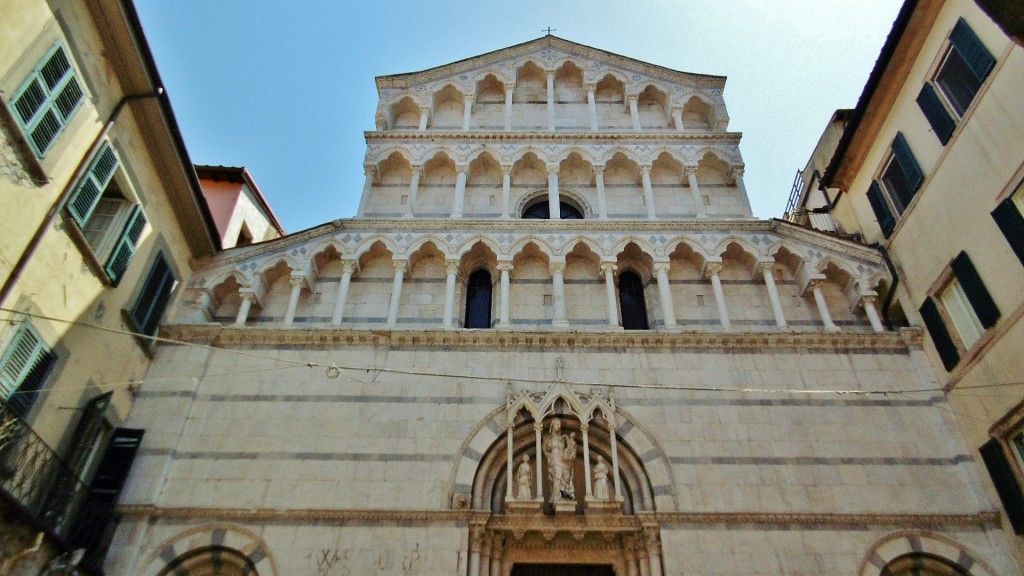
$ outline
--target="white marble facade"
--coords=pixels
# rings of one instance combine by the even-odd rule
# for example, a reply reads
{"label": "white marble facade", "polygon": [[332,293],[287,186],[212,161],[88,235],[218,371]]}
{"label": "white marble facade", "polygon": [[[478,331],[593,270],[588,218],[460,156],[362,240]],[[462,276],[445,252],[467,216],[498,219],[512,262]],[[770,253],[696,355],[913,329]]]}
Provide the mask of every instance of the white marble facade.
{"label": "white marble facade", "polygon": [[[928,365],[917,329],[888,330],[874,303],[892,282],[882,257],[867,245],[751,216],[744,187],[738,134],[729,132],[721,77],[678,72],[549,37],[421,72],[378,78],[377,130],[366,134],[365,185],[358,215],[269,242],[226,251],[198,265],[163,334],[179,342],[160,345],[130,419],[148,432],[121,505],[124,516],[108,563],[110,574],[445,574],[499,576],[554,573],[567,563],[596,574],[903,574],[903,566],[927,561],[975,575],[1012,573],[1007,540]],[[523,218],[537,207],[560,214],[563,203],[574,218]]]}

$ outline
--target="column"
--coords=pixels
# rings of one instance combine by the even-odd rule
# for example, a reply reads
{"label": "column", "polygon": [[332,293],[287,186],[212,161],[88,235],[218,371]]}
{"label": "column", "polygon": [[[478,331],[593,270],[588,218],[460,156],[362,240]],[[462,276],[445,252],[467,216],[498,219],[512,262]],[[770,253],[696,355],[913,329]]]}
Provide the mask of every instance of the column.
{"label": "column", "polygon": [[462,218],[468,169],[468,165],[456,165],[457,173],[455,195],[451,217],[454,218]]}
{"label": "column", "polygon": [[642,131],[638,109],[638,95],[630,95],[628,98],[628,103],[631,117],[634,129],[637,133]]}
{"label": "column", "polygon": [[502,208],[501,219],[510,219],[510,200],[511,178],[511,173],[513,169],[513,165],[501,165],[502,175]]}
{"label": "column", "polygon": [[823,279],[812,279],[809,284],[812,290],[813,296],[818,308],[819,314],[824,325],[825,332],[836,332],[841,331],[839,327],[835,325],[828,309],[827,302],[820,288]]}
{"label": "column", "polygon": [[369,200],[374,179],[377,172],[376,166],[370,165],[364,165],[364,173],[365,177],[358,212],[358,217],[363,217]]}
{"label": "column", "polygon": [[504,538],[501,534],[493,533],[492,538],[491,559],[490,576],[502,576],[501,561],[502,563]]}
{"label": "column", "polygon": [[343,270],[332,318],[332,325],[340,325],[343,318],[344,308],[346,304],[352,275],[355,269],[356,261],[352,260],[342,260]]}
{"label": "column", "polygon": [[606,198],[604,178],[604,166],[594,166],[593,168],[597,191],[599,219],[603,220],[608,219],[606,203]]}
{"label": "column", "polygon": [[251,307],[252,303],[255,298],[255,294],[251,292],[240,292],[241,302],[235,322],[235,326],[245,326]]}
{"label": "column", "polygon": [[456,282],[459,269],[459,261],[455,260],[446,260],[446,270],[447,274],[443,321],[443,328],[448,329],[452,328],[452,324],[454,308]]}
{"label": "column", "polygon": [[635,548],[632,539],[625,536],[623,536],[623,559],[626,566],[626,576],[638,576]]}
{"label": "column", "polygon": [[731,326],[725,300],[724,293],[719,275],[722,269],[722,262],[708,262],[705,267],[705,277],[709,277],[712,283],[713,290],[721,326],[723,330],[730,330]]}
{"label": "column", "polygon": [[429,117],[429,107],[421,107],[420,118],[418,130],[422,132],[422,131],[426,131]]}
{"label": "column", "polygon": [[548,199],[549,203],[550,219],[555,220],[560,219],[559,185],[558,178],[559,164],[547,165],[546,168],[548,175]]}
{"label": "column", "polygon": [[668,275],[667,273],[670,267],[670,262],[654,262],[654,268],[656,275],[663,316],[666,328],[674,328],[678,326],[676,320],[674,312],[674,305]]}
{"label": "column", "polygon": [[780,298],[778,292],[773,273],[774,263],[763,263],[759,265],[768,293],[776,324],[778,328],[787,328],[787,323],[784,316]]}
{"label": "column", "polygon": [[649,554],[644,542],[642,534],[637,542],[637,558],[640,576],[651,576],[649,558]]}
{"label": "column", "polygon": [[465,95],[464,110],[464,114],[462,130],[467,132],[470,128],[470,125],[473,101],[475,97],[475,93],[469,93]]}
{"label": "column", "polygon": [[612,468],[615,500],[621,502],[622,500],[622,496],[619,475],[619,460],[617,448],[616,426],[611,422],[609,426],[610,442],[610,446],[612,454]]}
{"label": "column", "polygon": [[648,556],[650,572],[651,576],[661,576],[662,572],[661,559],[661,548],[657,528],[645,528],[644,531],[645,542]]}
{"label": "column", "polygon": [[480,559],[479,576],[489,576],[490,564],[490,544],[491,546],[489,535],[485,533],[485,534],[481,541],[480,554]]}
{"label": "column", "polygon": [[618,316],[617,295],[616,287],[614,281],[614,272],[618,269],[615,263],[602,263],[600,269],[604,276],[606,289],[608,312],[608,321],[610,326],[614,328],[619,326]]}
{"label": "column", "polygon": [[410,218],[414,216],[415,207],[417,196],[419,183],[423,169],[423,165],[413,165],[411,168],[411,178],[408,199],[405,216]]}
{"label": "column", "polygon": [[535,437],[536,467],[536,479],[535,500],[543,502],[544,498],[543,493],[543,473],[542,456],[543,452],[542,441],[543,422],[534,422]]}
{"label": "column", "polygon": [[513,102],[514,84],[504,84],[505,92],[505,131],[512,131],[512,108]]}
{"label": "column", "polygon": [[875,304],[876,296],[873,294],[861,294],[861,303],[868,318],[873,331],[877,333],[885,332],[882,324]]}
{"label": "column", "polygon": [[483,528],[480,526],[470,526],[470,539],[469,546],[470,550],[468,566],[468,572],[469,576],[480,576],[479,568],[480,566],[480,551],[483,535]]}
{"label": "column", "polygon": [[407,260],[394,260],[393,265],[395,270],[393,284],[392,292],[388,315],[387,324],[387,328],[394,328],[397,323],[402,287],[404,276],[407,266]]}
{"label": "column", "polygon": [[744,167],[732,167],[731,175],[734,179],[746,216],[752,216],[752,211],[743,178]]}
{"label": "column", "polygon": [[595,96],[596,86],[591,84],[586,86],[591,129],[591,130],[595,132],[599,130],[596,106],[596,94]]}
{"label": "column", "polygon": [[672,115],[677,132],[684,132],[684,128],[682,116],[682,110],[678,108],[672,110]]}
{"label": "column", "polygon": [[696,176],[698,168],[697,166],[685,166],[684,169],[689,185],[697,218],[707,218],[707,214]]}
{"label": "column", "polygon": [[514,469],[513,437],[514,433],[514,421],[509,413],[509,418],[507,432],[507,442],[506,489],[506,503],[514,499],[513,487]]}
{"label": "column", "polygon": [[553,326],[567,326],[568,322],[565,309],[564,282],[564,274],[565,262],[555,262],[550,265],[553,284],[553,303],[554,311]]}
{"label": "column", "polygon": [[301,277],[292,276],[289,280],[291,287],[290,297],[284,319],[284,322],[287,326],[293,324],[295,315],[296,314],[298,302],[305,279]]}
{"label": "column", "polygon": [[581,426],[583,449],[584,461],[585,487],[585,493],[586,499],[591,499],[593,492],[592,487],[591,466],[588,431],[590,426],[586,423],[582,423]]}
{"label": "column", "polygon": [[552,70],[546,73],[547,79],[547,111],[548,127],[549,131],[554,132],[555,130],[555,95],[554,84],[555,74]]}
{"label": "column", "polygon": [[653,192],[650,177],[651,165],[647,164],[639,166],[641,176],[648,219],[652,220],[656,219],[656,214],[655,210]]}
{"label": "column", "polygon": [[510,327],[510,273],[513,265],[509,262],[499,262],[497,268],[500,273],[500,313],[498,327]]}

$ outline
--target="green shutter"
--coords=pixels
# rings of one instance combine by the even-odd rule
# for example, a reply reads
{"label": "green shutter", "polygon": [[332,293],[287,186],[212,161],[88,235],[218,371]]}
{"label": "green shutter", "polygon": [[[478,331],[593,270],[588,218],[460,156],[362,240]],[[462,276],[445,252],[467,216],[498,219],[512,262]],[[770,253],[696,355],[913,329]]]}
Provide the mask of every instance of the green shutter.
{"label": "green shutter", "polygon": [[1012,466],[1006,456],[1001,445],[997,439],[992,438],[980,448],[980,453],[995,487],[998,495],[1015,534],[1024,534],[1024,496],[1017,478],[1014,473]]}
{"label": "green shutter", "polygon": [[175,282],[174,275],[163,254],[159,254],[156,259],[136,303],[131,312],[132,319],[141,333],[148,335],[155,334],[158,324],[169,301]]}
{"label": "green shutter", "polygon": [[984,328],[989,328],[994,326],[1000,316],[999,310],[966,252],[962,251],[953,261],[951,266],[957,279],[962,287],[976,315]]}
{"label": "green shutter", "polygon": [[119,164],[118,158],[109,144],[105,143],[94,159],[92,166],[83,178],[79,188],[69,201],[68,208],[78,226],[84,227],[110,181],[113,177]]}
{"label": "green shutter", "polygon": [[993,218],[1007,240],[1011,248],[1022,263],[1024,263],[1024,217],[1018,209],[1012,197],[1008,197],[1002,202],[997,207],[992,213]]}
{"label": "green shutter", "polygon": [[929,297],[923,303],[919,311],[944,366],[947,371],[951,371],[960,361],[959,352],[948,331],[933,299]]}
{"label": "green shutter", "polygon": [[892,144],[893,153],[911,188],[911,192],[916,192],[920,187],[923,180],[923,173],[918,164],[905,138],[900,131],[898,132]]}
{"label": "green shutter", "polygon": [[895,226],[895,219],[887,204],[880,187],[876,181],[872,181],[867,194],[868,199],[885,238],[889,238]]}
{"label": "green shutter", "polygon": [[49,52],[40,65],[29,77],[13,99],[16,116],[38,156],[44,155],[74,113],[84,100],[84,91],[74,75],[74,69],[63,47],[58,45]]}
{"label": "green shutter", "polygon": [[950,42],[967,64],[979,82],[983,82],[996,63],[994,58],[963,18],[959,18],[950,36]]}
{"label": "green shutter", "polygon": [[29,323],[24,323],[18,330],[4,355],[0,369],[0,399],[10,406],[15,413],[22,417],[26,416],[55,361],[55,357]]}
{"label": "green shutter", "polygon": [[135,251],[139,239],[147,221],[140,206],[135,206],[121,237],[115,246],[105,268],[106,272],[115,286],[119,283]]}
{"label": "green shutter", "polygon": [[956,122],[943,105],[939,97],[930,83],[925,83],[916,101],[921,109],[939,140],[944,145],[948,142],[956,126]]}

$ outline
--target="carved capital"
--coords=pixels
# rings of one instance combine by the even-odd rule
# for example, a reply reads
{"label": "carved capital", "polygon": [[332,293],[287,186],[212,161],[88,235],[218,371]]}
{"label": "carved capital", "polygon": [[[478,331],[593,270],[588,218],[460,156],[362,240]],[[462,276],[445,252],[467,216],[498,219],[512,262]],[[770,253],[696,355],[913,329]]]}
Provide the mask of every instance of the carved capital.
{"label": "carved capital", "polygon": [[549,266],[550,273],[554,275],[555,274],[559,274],[559,275],[563,274],[566,266],[565,262],[552,262]]}
{"label": "carved capital", "polygon": [[411,165],[411,170],[412,174],[418,175],[422,175],[423,171],[423,165],[421,164],[413,164],[415,165]]}
{"label": "carved capital", "polygon": [[306,285],[307,281],[306,277],[303,275],[293,275],[289,277],[289,284],[293,287],[303,287]]}
{"label": "carved capital", "polygon": [[667,273],[670,270],[671,266],[670,262],[653,262],[653,268],[656,273],[663,272]]}
{"label": "carved capital", "polygon": [[640,164],[639,166],[639,170],[641,174],[641,175],[645,175],[649,176],[652,168],[652,164]]}
{"label": "carved capital", "polygon": [[514,267],[512,262],[504,261],[499,261],[497,264],[496,269],[500,272],[506,271],[511,272],[513,271]]}
{"label": "carved capital", "polygon": [[545,171],[550,175],[552,174],[557,175],[560,170],[560,164],[545,164]]}
{"label": "carved capital", "polygon": [[605,165],[596,165],[594,166],[593,167],[593,173],[595,177],[603,177],[605,169]]}
{"label": "carved capital", "polygon": [[730,169],[729,174],[733,179],[742,178],[744,173],[745,167],[742,165],[738,166],[734,166]]}
{"label": "carved capital", "polygon": [[708,279],[712,276],[720,274],[723,268],[723,264],[720,260],[718,261],[710,261],[706,262],[703,271],[703,277]]}
{"label": "carved capital", "polygon": [[684,172],[687,177],[692,176],[696,176],[698,169],[698,165],[683,165]]}
{"label": "carved capital", "polygon": [[511,175],[512,171],[513,171],[514,167],[513,165],[501,165],[500,167],[503,175]]}
{"label": "carved capital", "polygon": [[617,272],[617,264],[610,262],[606,262],[600,264],[600,269],[603,274],[607,274],[608,271],[612,272],[613,274]]}
{"label": "carved capital", "polygon": [[508,92],[513,92],[515,88],[515,83],[507,83],[503,84],[503,86],[506,93]]}
{"label": "carved capital", "polygon": [[459,174],[468,174],[470,168],[469,164],[456,164],[455,169],[456,167],[456,172]]}
{"label": "carved capital", "polygon": [[457,275],[459,271],[460,261],[456,260],[446,260],[445,263],[446,271],[448,275]]}
{"label": "carved capital", "polygon": [[342,269],[343,273],[347,273],[352,274],[356,269],[359,263],[355,260],[348,260],[346,259],[341,261],[342,263]]}
{"label": "carved capital", "polygon": [[364,165],[364,175],[372,177],[376,175],[377,171],[377,167],[374,165]]}
{"label": "carved capital", "polygon": [[408,260],[394,260],[393,263],[394,270],[397,272],[405,272],[408,268]]}
{"label": "carved capital", "polygon": [[481,526],[471,526],[469,538],[470,538],[470,552],[479,552],[483,544],[484,534],[484,528]]}

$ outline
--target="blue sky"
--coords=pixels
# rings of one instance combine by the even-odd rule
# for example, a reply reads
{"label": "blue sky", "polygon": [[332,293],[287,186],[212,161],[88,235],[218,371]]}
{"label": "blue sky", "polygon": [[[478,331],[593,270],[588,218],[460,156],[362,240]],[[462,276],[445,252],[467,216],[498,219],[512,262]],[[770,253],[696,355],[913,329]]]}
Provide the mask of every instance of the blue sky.
{"label": "blue sky", "polygon": [[558,0],[524,0],[513,2],[453,0],[445,2],[303,0],[287,3],[265,0],[136,0],[140,16],[191,156],[195,163],[248,167],[289,233],[355,214],[363,181],[364,131],[373,129],[377,95],[373,77],[430,68],[537,38],[548,25],[562,38],[678,70],[728,76],[724,98],[731,118],[730,130],[742,132],[741,151],[746,165],[745,180],[755,215],[764,218],[781,216],[796,170],[803,167],[834,109],[854,106],[899,8],[898,0],[757,0],[609,2]]}

